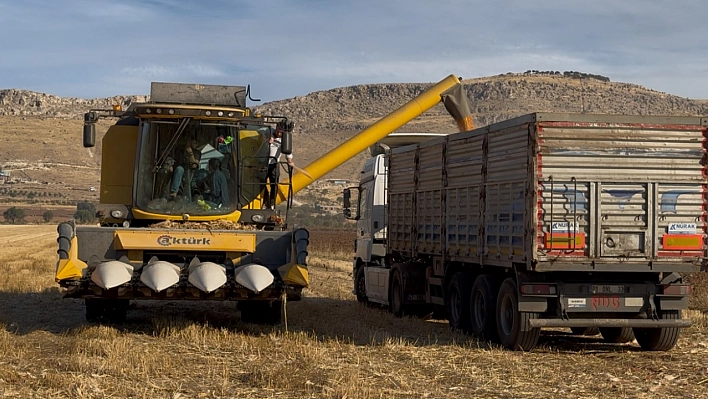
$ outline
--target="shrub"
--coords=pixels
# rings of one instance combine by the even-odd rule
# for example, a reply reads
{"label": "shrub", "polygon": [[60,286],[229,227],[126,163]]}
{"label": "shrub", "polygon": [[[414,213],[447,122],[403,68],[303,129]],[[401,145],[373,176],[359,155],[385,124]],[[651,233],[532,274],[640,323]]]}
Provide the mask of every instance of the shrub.
{"label": "shrub", "polygon": [[3,214],[4,219],[8,222],[12,224],[18,224],[24,222],[25,213],[24,209],[18,208],[13,206],[5,211]]}

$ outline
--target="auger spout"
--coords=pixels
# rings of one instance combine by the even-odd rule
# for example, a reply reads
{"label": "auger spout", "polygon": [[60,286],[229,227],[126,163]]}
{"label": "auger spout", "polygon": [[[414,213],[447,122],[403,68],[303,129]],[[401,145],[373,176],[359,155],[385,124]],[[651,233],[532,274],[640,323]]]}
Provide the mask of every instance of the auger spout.
{"label": "auger spout", "polygon": [[[305,167],[302,172],[296,172],[292,179],[292,194],[296,193],[385,137],[408,122],[442,101],[444,102],[447,109],[456,120],[460,131],[472,130],[472,120],[468,102],[459,78],[452,74],[447,77],[415,98],[394,111]],[[279,185],[276,203],[282,202],[288,199],[287,185]]]}

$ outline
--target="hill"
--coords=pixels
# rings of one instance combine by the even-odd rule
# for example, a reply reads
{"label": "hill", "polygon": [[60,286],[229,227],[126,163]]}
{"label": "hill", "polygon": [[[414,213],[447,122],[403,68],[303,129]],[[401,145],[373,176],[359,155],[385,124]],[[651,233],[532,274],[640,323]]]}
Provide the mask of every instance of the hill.
{"label": "hill", "polygon": [[[3,150],[0,154],[0,167],[45,189],[61,191],[63,198],[92,199],[97,194],[88,191],[88,187],[98,185],[101,148],[100,133],[97,148],[89,150],[81,147],[81,115],[91,108],[107,108],[114,104],[127,105],[134,101],[145,101],[147,96],[121,96],[89,100],[59,97],[47,94],[15,89],[0,90],[0,140]],[[532,112],[573,112],[654,115],[708,115],[708,100],[694,100],[680,97],[628,83],[611,82],[605,77],[587,74],[528,71],[522,74],[508,74],[463,81],[473,108],[475,125],[479,126]],[[261,113],[289,116],[295,122],[295,157],[297,165],[304,166],[430,87],[433,83],[404,83],[400,84],[370,84],[337,88],[256,106]],[[454,132],[457,128],[441,104],[399,129],[406,132]],[[361,154],[332,173],[327,177],[348,178],[356,177],[366,154]],[[105,131],[111,121],[102,121],[97,132]]]}

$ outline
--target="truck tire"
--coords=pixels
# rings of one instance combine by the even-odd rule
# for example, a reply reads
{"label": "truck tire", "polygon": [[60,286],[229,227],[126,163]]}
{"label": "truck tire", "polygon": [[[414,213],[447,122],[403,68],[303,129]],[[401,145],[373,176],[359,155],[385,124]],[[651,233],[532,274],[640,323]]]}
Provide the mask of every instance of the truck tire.
{"label": "truck tire", "polygon": [[85,299],[86,313],[86,321],[93,322],[111,324],[121,323],[125,322],[129,305],[129,300],[125,299],[114,299],[92,298]]}
{"label": "truck tire", "polygon": [[518,294],[516,284],[512,278],[507,278],[502,284],[499,291],[496,306],[497,328],[501,344],[509,349],[527,351],[532,349],[537,345],[540,335],[540,328],[530,328],[528,325],[529,320],[538,318],[538,313],[524,312],[518,312]]}
{"label": "truck tire", "polygon": [[471,332],[474,336],[483,340],[498,341],[498,335],[496,317],[496,307],[498,288],[495,283],[493,277],[489,275],[480,275],[475,280],[471,289],[469,311],[470,309]]}
{"label": "truck tire", "polygon": [[599,329],[604,341],[610,343],[625,343],[630,342],[634,340],[634,335],[631,327],[601,327]]}
{"label": "truck tire", "polygon": [[469,311],[470,301],[470,279],[468,275],[461,272],[456,272],[452,277],[449,283],[447,291],[445,295],[445,299],[448,321],[452,330],[459,331],[466,333],[470,333],[471,329],[470,310]]}
{"label": "truck tire", "polygon": [[360,265],[357,269],[356,273],[355,282],[355,286],[357,301],[361,303],[367,303],[368,299],[366,295],[365,272],[364,266]]}
{"label": "truck tire", "polygon": [[260,324],[265,325],[276,325],[280,323],[282,319],[282,300],[277,300],[275,301],[240,301],[238,304],[238,308],[241,312],[241,320],[246,323]]}
{"label": "truck tire", "polygon": [[400,270],[395,269],[391,278],[391,285],[389,297],[389,311],[396,317],[402,317],[405,313],[405,307],[403,303],[403,284]]}
{"label": "truck tire", "polygon": [[[638,343],[643,350],[652,351],[665,351],[669,350],[675,346],[680,335],[680,328],[676,327],[667,327],[663,328],[633,328],[634,335]],[[660,319],[665,319],[676,320],[681,319],[681,314],[680,310],[672,310],[670,311],[662,311],[660,315]]]}
{"label": "truck tire", "polygon": [[591,336],[598,335],[600,332],[599,328],[595,327],[571,327],[571,332],[575,335],[580,335]]}

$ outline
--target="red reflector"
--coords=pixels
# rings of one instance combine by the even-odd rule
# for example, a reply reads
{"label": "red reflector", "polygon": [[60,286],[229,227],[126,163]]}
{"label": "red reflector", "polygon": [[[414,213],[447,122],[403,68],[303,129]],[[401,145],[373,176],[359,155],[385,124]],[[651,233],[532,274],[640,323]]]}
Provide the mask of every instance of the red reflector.
{"label": "red reflector", "polygon": [[555,294],[555,287],[547,284],[522,284],[521,289],[521,293],[529,295],[546,295]]}
{"label": "red reflector", "polygon": [[667,285],[663,286],[663,291],[662,291],[664,295],[670,295],[685,296],[690,295],[691,291],[691,285],[683,285],[675,284],[673,285]]}

